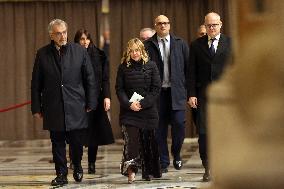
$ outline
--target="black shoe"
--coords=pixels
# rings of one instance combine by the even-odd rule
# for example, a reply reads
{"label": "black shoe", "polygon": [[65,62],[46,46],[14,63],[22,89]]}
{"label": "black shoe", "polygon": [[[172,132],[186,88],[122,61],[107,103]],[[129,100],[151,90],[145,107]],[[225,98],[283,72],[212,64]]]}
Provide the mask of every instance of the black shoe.
{"label": "black shoe", "polygon": [[210,170],[209,169],[205,169],[205,172],[203,176],[203,182],[209,182],[211,179]]}
{"label": "black shoe", "polygon": [[74,166],[74,168],[73,177],[76,182],[81,182],[83,177],[83,170],[81,166]]}
{"label": "black shoe", "polygon": [[174,160],[173,163],[175,169],[177,170],[181,170],[183,165],[182,161],[180,160],[178,161]]}
{"label": "black shoe", "polygon": [[52,186],[62,186],[66,184],[68,184],[67,176],[62,174],[58,174],[56,178],[52,180],[51,185]]}
{"label": "black shoe", "polygon": [[161,168],[161,172],[163,173],[167,173],[168,171],[167,167],[163,168]]}
{"label": "black shoe", "polygon": [[74,180],[77,182],[81,182],[83,177],[83,172],[74,172],[73,175]]}
{"label": "black shoe", "polygon": [[95,174],[96,173],[95,164],[96,163],[89,163],[88,166],[88,174]]}

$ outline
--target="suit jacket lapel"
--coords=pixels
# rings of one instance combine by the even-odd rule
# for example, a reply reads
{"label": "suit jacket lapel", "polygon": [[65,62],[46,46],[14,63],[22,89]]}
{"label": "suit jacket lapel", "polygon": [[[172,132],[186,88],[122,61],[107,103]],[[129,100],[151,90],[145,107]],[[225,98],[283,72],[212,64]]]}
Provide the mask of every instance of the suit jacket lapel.
{"label": "suit jacket lapel", "polygon": [[157,34],[155,34],[151,39],[153,40],[151,40],[154,45],[155,45],[156,49],[159,53],[159,57],[161,61],[162,62],[163,62],[162,59],[162,57],[158,43],[157,36]]}
{"label": "suit jacket lapel", "polygon": [[61,68],[60,64],[55,56],[56,56],[55,53],[57,53],[53,51],[55,51],[54,46],[53,48],[51,44],[50,46],[50,50],[48,52],[49,54],[47,56],[49,60],[48,62],[50,62],[52,67],[55,69],[56,73],[56,76],[57,74],[60,78],[61,76]]}
{"label": "suit jacket lapel", "polygon": [[201,45],[202,49],[207,56],[211,57],[212,56],[209,49],[208,42],[208,36],[207,35],[205,36],[201,39],[202,41],[201,40]]}
{"label": "suit jacket lapel", "polygon": [[217,50],[215,54],[215,56],[221,55],[219,54],[224,51],[225,46],[224,42],[224,38],[222,34],[221,33],[220,38],[218,44]]}
{"label": "suit jacket lapel", "polygon": [[69,52],[69,45],[68,43],[63,47],[62,45],[61,49],[62,48],[61,54],[62,52],[60,65],[61,67],[61,69],[62,71],[64,66],[70,66],[68,65],[69,61],[67,60],[66,60],[68,56],[67,55]]}
{"label": "suit jacket lapel", "polygon": [[175,38],[170,35],[170,53],[169,58],[170,62],[172,62],[171,59],[172,56],[170,55],[173,55],[175,50],[176,42]]}

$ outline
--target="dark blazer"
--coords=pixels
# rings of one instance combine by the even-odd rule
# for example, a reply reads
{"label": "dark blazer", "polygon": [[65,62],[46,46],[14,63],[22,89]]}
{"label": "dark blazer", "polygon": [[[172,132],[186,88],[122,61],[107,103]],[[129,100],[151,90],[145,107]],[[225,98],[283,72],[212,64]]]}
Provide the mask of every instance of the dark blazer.
{"label": "dark blazer", "polygon": [[65,46],[61,52],[61,56],[59,56],[53,42],[50,44],[41,48],[37,52],[33,69],[31,85],[32,113],[42,113],[43,117],[43,128],[47,130],[56,131],[68,131],[77,129],[88,128],[86,108],[95,109],[97,105],[96,86],[93,69],[86,49],[77,44],[69,43]]}
{"label": "dark blazer", "polygon": [[221,75],[226,64],[228,63],[227,60],[230,54],[231,48],[231,43],[230,38],[226,37],[225,35],[221,34],[218,45],[217,50],[214,56],[210,55],[208,44],[208,37],[207,35],[197,39],[191,43],[190,50],[189,78],[189,82],[188,84],[189,88],[188,95],[192,97],[195,96],[199,96],[196,91],[202,88],[207,87],[207,85],[213,81],[218,79]]}
{"label": "dark blazer", "polygon": [[[189,48],[186,42],[180,38],[170,34],[170,78],[171,84],[172,106],[172,110],[185,110],[186,108],[187,95],[186,84],[186,73],[187,67],[189,63]],[[156,63],[159,70],[161,81],[163,78],[163,65],[162,56],[161,56],[157,39],[157,33],[154,36],[144,42],[147,51],[150,57],[150,59]]]}
{"label": "dark blazer", "polygon": [[96,109],[88,113],[89,122],[89,126],[87,135],[88,139],[86,145],[90,146],[105,145],[109,144],[114,143],[114,139],[110,122],[107,113],[104,108],[104,99],[111,97],[110,93],[109,70],[109,63],[105,53],[94,45],[90,45],[87,50],[90,57],[93,68],[95,73],[97,85],[98,89],[97,88],[98,94],[98,105]]}
{"label": "dark blazer", "polygon": [[101,50],[94,45],[90,45],[90,46],[87,50],[91,60],[93,68],[95,72],[95,76],[97,81],[98,91],[98,96],[102,95],[105,98],[111,98],[110,88],[109,75],[109,62],[107,57],[104,51]]}
{"label": "dark blazer", "polygon": [[225,35],[221,34],[218,45],[215,55],[211,55],[209,50],[208,41],[208,36],[206,35],[197,39],[191,43],[190,48],[190,63],[188,69],[188,76],[189,78],[187,86],[188,86],[188,97],[197,97],[198,101],[198,107],[197,112],[198,110],[197,124],[198,128],[201,133],[205,133],[206,131],[207,120],[206,119],[206,103],[207,105],[206,96],[206,90],[208,85],[212,82],[218,79],[221,75],[225,67],[229,62],[229,58],[231,51],[231,42],[230,38],[226,37]]}
{"label": "dark blazer", "polygon": [[[131,61],[131,65],[126,63],[120,64],[118,69],[115,88],[116,88],[116,93],[118,97],[120,104],[120,115],[119,117],[120,121],[120,125],[132,126],[140,128],[148,129],[152,129],[158,127],[158,120],[157,99],[159,95],[160,91],[161,84],[158,71],[156,64],[152,61],[150,61],[144,65],[140,62]],[[130,109],[131,102],[128,101],[132,96],[134,92],[138,93],[144,97],[140,102],[142,108],[140,111],[136,112]]]}

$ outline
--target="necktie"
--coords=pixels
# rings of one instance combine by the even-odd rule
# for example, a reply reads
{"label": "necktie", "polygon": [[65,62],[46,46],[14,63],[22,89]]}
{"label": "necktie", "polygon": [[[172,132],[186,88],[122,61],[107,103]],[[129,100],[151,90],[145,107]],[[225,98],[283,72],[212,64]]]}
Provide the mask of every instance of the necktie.
{"label": "necktie", "polygon": [[215,54],[215,49],[213,43],[216,39],[217,38],[213,38],[209,39],[211,40],[211,45],[209,49],[212,56],[213,55]]}
{"label": "necktie", "polygon": [[163,60],[164,66],[163,79],[163,83],[167,85],[168,85],[169,81],[169,70],[168,59],[168,55],[166,45],[166,41],[165,39],[161,39],[163,48]]}
{"label": "necktie", "polygon": [[163,48],[163,61],[165,64],[167,57],[166,46],[165,39],[161,39]]}

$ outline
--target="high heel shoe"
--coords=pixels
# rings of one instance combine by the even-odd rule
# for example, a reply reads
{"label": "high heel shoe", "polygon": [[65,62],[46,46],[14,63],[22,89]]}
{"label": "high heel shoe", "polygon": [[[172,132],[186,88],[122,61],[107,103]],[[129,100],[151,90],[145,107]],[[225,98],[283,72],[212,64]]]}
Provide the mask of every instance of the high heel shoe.
{"label": "high heel shoe", "polygon": [[135,172],[133,172],[130,168],[128,171],[128,183],[131,184],[135,181]]}

